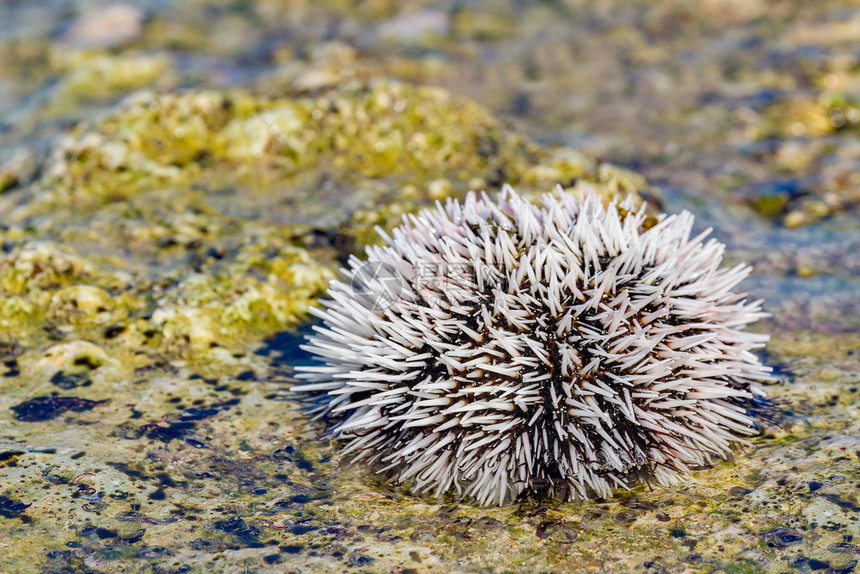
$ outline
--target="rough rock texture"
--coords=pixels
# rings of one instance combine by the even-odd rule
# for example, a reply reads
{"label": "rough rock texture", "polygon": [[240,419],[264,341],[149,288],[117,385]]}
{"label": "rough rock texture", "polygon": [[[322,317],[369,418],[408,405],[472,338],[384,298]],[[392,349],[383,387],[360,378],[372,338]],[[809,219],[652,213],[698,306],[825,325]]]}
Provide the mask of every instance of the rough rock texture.
{"label": "rough rock texture", "polygon": [[[860,11],[852,1],[751,0],[562,2],[220,1],[144,1],[118,11],[102,2],[0,3],[0,499],[0,570],[23,572],[97,571],[616,572],[854,572],[860,559],[860,423],[858,399],[860,344],[857,105],[860,95],[856,43]],[[288,392],[307,305],[314,301],[345,256],[374,238],[373,225],[391,226],[403,213],[472,187],[494,189],[507,182],[526,192],[591,184],[608,194],[639,194],[668,212],[687,208],[729,246],[727,258],[756,265],[747,287],[774,316],[757,327],[775,335],[764,359],[778,368],[785,382],[767,389],[784,407],[761,438],[733,461],[694,471],[688,484],[674,488],[638,488],[603,501],[480,509],[454,501],[420,499],[384,483],[368,469],[349,465],[298,412]]]}

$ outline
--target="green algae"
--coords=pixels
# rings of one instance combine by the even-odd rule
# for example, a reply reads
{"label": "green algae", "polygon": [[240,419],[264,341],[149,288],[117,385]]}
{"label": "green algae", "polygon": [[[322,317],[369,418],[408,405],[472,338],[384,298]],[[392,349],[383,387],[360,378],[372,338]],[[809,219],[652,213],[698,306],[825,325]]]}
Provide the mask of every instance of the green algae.
{"label": "green algae", "polygon": [[[760,120],[751,129],[751,135],[758,139],[779,138],[794,141],[803,138],[811,141],[804,145],[785,145],[780,149],[779,160],[780,168],[794,175],[807,174],[829,156],[856,158],[857,153],[852,146],[836,146],[833,137],[836,133],[855,132],[860,125],[860,105],[855,94],[823,90],[816,99],[798,98],[781,100],[767,107],[763,112]],[[846,166],[845,168],[831,169],[821,182],[797,193],[778,192],[750,198],[750,205],[761,215],[779,220],[790,229],[808,225],[834,215],[855,209],[860,200],[854,186],[855,180],[854,169]]]}
{"label": "green algae", "polygon": [[[113,325],[124,330],[111,345],[184,355],[262,337],[296,323],[324,288],[337,266],[336,251],[306,247],[318,213],[301,211],[321,177],[358,190],[357,205],[321,205],[326,216],[338,209],[339,233],[356,246],[376,240],[374,226],[392,227],[404,213],[476,186],[484,187],[488,178],[543,190],[554,181],[578,190],[591,186],[610,196],[636,195],[648,183],[631,173],[568,151],[556,154],[502,128],[484,108],[438,89],[383,82],[366,87],[336,91],[317,98],[260,98],[244,92],[193,92],[181,94],[137,94],[93,125],[83,125],[59,142],[36,180],[8,194],[7,236],[22,242],[1,257],[4,300],[0,322],[23,337],[40,332],[44,323],[94,337],[98,327]],[[68,244],[40,238],[59,234]],[[222,190],[234,188],[242,192],[225,195]],[[262,215],[268,222],[251,221]]]}
{"label": "green algae", "polygon": [[[132,561],[160,560],[169,555],[151,548],[176,548],[176,540],[217,553],[269,545],[337,548],[356,565],[392,560],[358,553],[368,500],[379,517],[402,515],[400,532],[382,538],[393,544],[409,535],[416,501],[363,472],[366,482],[338,481],[335,448],[308,442],[308,428],[297,411],[284,408],[286,378],[276,365],[250,353],[264,338],[299,322],[333,276],[345,249],[375,240],[374,225],[393,226],[403,214],[445,198],[510,182],[537,193],[557,182],[579,193],[591,186],[608,197],[637,195],[648,183],[628,171],[600,163],[574,151],[546,149],[507,129],[482,107],[434,88],[379,81],[371,85],[335,90],[318,97],[267,98],[241,91],[170,94],[138,93],[94,122],[82,124],[59,140],[32,178],[18,177],[2,197],[7,214],[0,257],[0,324],[22,349],[6,362],[9,391],[0,402],[7,413],[26,412],[16,433],[9,438],[27,450],[50,444],[51,455],[16,454],[13,461],[21,492],[34,492],[38,484],[52,484],[53,504],[75,524],[62,540],[77,551],[50,550],[44,566],[107,568]],[[460,530],[441,525],[434,539],[446,549],[463,543]],[[416,552],[438,565],[423,547],[411,546],[392,555],[411,562]],[[506,559],[512,568],[540,557],[531,550]],[[36,497],[26,516],[44,516],[47,501]],[[114,444],[107,453],[77,446],[84,435],[91,444]],[[8,555],[9,563],[21,568],[28,558],[23,548]],[[117,526],[129,522],[146,528],[145,546],[131,530]],[[529,529],[513,528],[512,540],[531,537]],[[317,193],[322,181],[332,188],[329,196]],[[203,529],[188,528],[188,520],[203,521]],[[228,502],[214,510],[211,497]]]}
{"label": "green algae", "polygon": [[[852,61],[832,70],[793,56],[791,43],[832,48],[856,43],[839,1],[808,7],[791,1],[783,11],[761,2],[629,3],[576,9],[552,1],[530,8],[464,3],[451,12],[447,32],[418,39],[403,33],[380,54],[372,54],[373,21],[426,10],[421,4],[404,11],[393,2],[297,2],[190,3],[168,13],[148,12],[142,34],[124,49],[63,55],[42,38],[5,40],[0,51],[0,83],[14,103],[38,90],[48,104],[11,115],[3,143],[29,131],[50,139],[47,154],[18,146],[12,159],[0,152],[0,292],[0,398],[1,532],[17,544],[4,547],[1,569],[16,571],[283,571],[288,569],[373,571],[778,572],[809,567],[797,558],[825,559],[835,571],[851,563],[831,549],[860,534],[849,494],[857,483],[857,338],[850,333],[816,332],[802,309],[780,309],[779,320],[804,326],[778,329],[768,357],[792,382],[768,389],[786,412],[733,461],[695,472],[687,485],[672,489],[639,487],[612,500],[478,509],[451,499],[424,500],[347,460],[298,412],[287,390],[298,334],[254,352],[261,339],[301,321],[345,256],[376,240],[373,226],[395,226],[402,214],[474,188],[493,191],[506,181],[531,194],[559,184],[574,191],[590,184],[605,193],[641,193],[658,199],[639,176],[572,150],[541,146],[496,118],[513,110],[541,141],[578,141],[603,157],[643,165],[651,176],[699,191],[704,212],[714,198],[733,215],[719,225],[747,225],[732,200],[757,207],[747,184],[821,172],[823,183],[780,194],[763,215],[787,225],[812,227],[855,208],[853,125],[835,125],[851,111]],[[37,397],[67,405],[111,401],[37,422],[16,421],[14,408]],[[723,47],[725,23],[741,38],[765,38],[724,57],[701,57],[715,29]],[[767,547],[765,535],[777,527],[795,528],[804,540],[784,550]],[[749,104],[744,98],[783,89],[796,107]],[[445,85],[483,105],[434,89],[391,83],[388,78]],[[745,155],[732,144],[776,141],[775,152]],[[229,74],[271,66],[238,90]],[[766,46],[774,37],[787,63],[779,70]],[[121,66],[148,58],[157,65],[144,75]],[[75,128],[52,123],[55,117],[88,119]],[[791,133],[792,121],[809,122],[803,137]],[[97,109],[145,85],[118,107]],[[816,259],[818,275],[839,265]],[[191,86],[184,93],[163,93],[176,85]],[[201,64],[218,53],[217,67]]]}
{"label": "green algae", "polygon": [[[63,104],[73,108],[88,100],[106,100],[146,86],[154,86],[166,77],[171,67],[170,59],[162,54],[139,54],[129,53],[118,56],[100,52],[75,51],[67,53],[58,52],[54,54],[53,68],[56,72],[64,75],[59,94]],[[54,109],[54,113],[61,110]]]}

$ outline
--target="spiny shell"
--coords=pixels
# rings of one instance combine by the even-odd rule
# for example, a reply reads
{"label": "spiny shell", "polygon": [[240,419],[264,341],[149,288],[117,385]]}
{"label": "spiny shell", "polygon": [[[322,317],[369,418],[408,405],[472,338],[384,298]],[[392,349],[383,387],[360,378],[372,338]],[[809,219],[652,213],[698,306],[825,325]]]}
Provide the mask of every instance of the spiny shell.
{"label": "spiny shell", "polygon": [[346,451],[412,485],[415,492],[437,495],[450,491],[484,504],[502,504],[525,494],[552,494],[566,499],[611,496],[611,490],[645,478],[667,486],[679,482],[692,466],[730,455],[732,448],[756,431],[747,407],[765,396],[758,384],[772,377],[751,350],[763,346],[768,337],[742,330],[764,315],[759,304],[731,291],[751,270],[745,265],[720,268],[724,245],[702,233],[691,238],[692,214],[665,215],[646,230],[644,209],[629,203],[605,205],[591,192],[581,202],[560,189],[542,197],[540,206],[527,202],[506,185],[496,199],[470,192],[463,203],[454,200],[406,218],[379,246],[367,247],[367,261],[351,258],[344,272],[347,282],[332,282],[322,309],[312,310],[322,321],[306,347],[321,363],[298,368],[305,383],[294,390],[314,393],[314,411],[331,422],[330,435],[347,443]]}

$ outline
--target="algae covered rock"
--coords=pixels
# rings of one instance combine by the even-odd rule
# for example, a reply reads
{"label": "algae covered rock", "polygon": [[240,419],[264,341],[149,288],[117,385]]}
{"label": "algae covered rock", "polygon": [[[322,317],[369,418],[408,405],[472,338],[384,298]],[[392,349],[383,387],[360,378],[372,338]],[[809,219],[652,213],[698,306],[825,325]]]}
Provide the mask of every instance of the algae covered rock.
{"label": "algae covered rock", "polygon": [[[8,167],[0,203],[4,219],[0,228],[0,422],[10,429],[0,455],[13,488],[1,494],[12,523],[0,524],[2,532],[16,536],[33,524],[53,540],[38,567],[110,569],[148,561],[195,562],[245,549],[282,546],[292,552],[339,535],[337,514],[352,514],[369,499],[389,509],[400,525],[391,543],[409,536],[410,519],[390,498],[386,484],[369,494],[366,480],[341,479],[337,452],[310,442],[312,431],[286,403],[291,372],[283,356],[298,351],[298,335],[284,332],[301,323],[345,258],[376,238],[374,226],[394,226],[404,213],[474,188],[492,190],[509,181],[531,194],[559,183],[579,194],[591,187],[608,196],[636,196],[648,186],[642,178],[569,149],[545,149],[501,123],[482,106],[439,89],[377,81],[292,97],[264,97],[242,90],[200,90],[168,94],[138,92],[96,120],[80,124],[57,138],[50,149]],[[28,547],[12,550],[5,559],[19,569],[31,561]],[[375,559],[350,542],[349,561],[360,566]],[[410,561],[410,547],[398,546],[388,561]],[[57,512],[68,526],[56,539]],[[428,564],[436,562],[419,546]],[[260,345],[277,333],[276,343]]]}
{"label": "algae covered rock", "polygon": [[[678,1],[396,3],[389,0],[157,1],[115,6],[97,2],[0,2],[0,468],[0,541],[0,570],[18,572],[161,571],[576,572],[848,572],[857,567],[858,445],[857,228],[857,27],[860,10],[850,2]],[[781,410],[735,461],[697,470],[679,488],[637,488],[604,501],[480,509],[451,500],[424,500],[350,461],[319,437],[290,394],[292,366],[307,361],[298,346],[314,325],[304,314],[345,259],[410,212],[470,189],[496,190],[508,182],[531,198],[559,183],[578,194],[589,185],[606,194],[656,196],[632,169],[663,185],[669,213],[686,207],[728,244],[727,257],[755,263],[748,286],[774,316],[761,326],[775,336],[766,360],[792,382],[767,389]]]}
{"label": "algae covered rock", "polygon": [[99,53],[80,52],[68,57],[61,57],[58,53],[55,67],[61,71],[68,71],[64,78],[60,87],[62,102],[68,106],[78,100],[95,100],[104,99],[155,84],[166,76],[171,66],[170,58],[161,54],[132,54],[117,56]]}
{"label": "algae covered rock", "polygon": [[[767,190],[750,198],[749,203],[760,215],[779,220],[785,227],[796,228],[812,224],[828,217],[842,213],[856,211],[860,205],[857,170],[860,149],[852,135],[860,126],[860,105],[857,98],[858,92],[824,90],[814,99],[797,98],[780,100],[767,107],[750,130],[750,135],[758,139],[778,138],[787,140],[776,145],[774,154],[780,169],[792,175],[805,176],[794,189]],[[856,72],[851,79],[829,77],[831,82],[860,85]]]}
{"label": "algae covered rock", "polygon": [[315,97],[265,98],[241,91],[135,95],[96,122],[81,125],[58,141],[35,180],[19,184],[2,198],[9,238],[15,240],[2,256],[4,301],[0,321],[17,331],[37,337],[44,321],[66,333],[98,335],[123,331],[119,341],[126,347],[184,354],[261,338],[296,323],[332,277],[344,248],[376,240],[373,227],[394,225],[405,212],[474,187],[491,189],[505,181],[521,182],[523,189],[544,190],[555,182],[580,190],[589,185],[610,196],[634,194],[648,186],[642,178],[569,150],[554,153],[505,128],[481,106],[435,88],[380,81],[371,85],[333,90]]}

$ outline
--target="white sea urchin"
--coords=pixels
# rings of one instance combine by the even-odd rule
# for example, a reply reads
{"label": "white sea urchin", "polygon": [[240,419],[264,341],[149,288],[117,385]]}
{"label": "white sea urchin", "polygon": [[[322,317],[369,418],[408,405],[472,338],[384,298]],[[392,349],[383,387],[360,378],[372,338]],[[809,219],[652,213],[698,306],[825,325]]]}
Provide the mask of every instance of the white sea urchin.
{"label": "white sea urchin", "polygon": [[506,185],[495,202],[482,192],[406,217],[390,236],[379,230],[384,244],[368,247],[366,263],[353,256],[344,272],[349,282],[332,281],[323,310],[312,310],[323,321],[304,348],[322,360],[320,365],[300,367],[298,376],[308,381],[294,390],[314,393],[316,412],[332,421],[331,436],[348,442],[345,450],[411,484],[414,491],[438,495],[451,491],[485,504],[500,504],[530,493],[549,494],[567,499],[606,496],[642,477],[666,485],[677,483],[693,465],[705,464],[713,457],[726,457],[756,427],[747,408],[765,395],[758,384],[772,377],[751,350],[763,346],[768,337],[742,329],[764,315],[758,302],[731,291],[751,270],[745,265],[719,269],[725,246],[702,233],[690,239],[693,217],[689,212],[660,217],[652,227],[645,229],[646,212],[629,202],[605,205],[592,193],[581,202],[562,190],[542,196],[541,207],[525,201]]}

